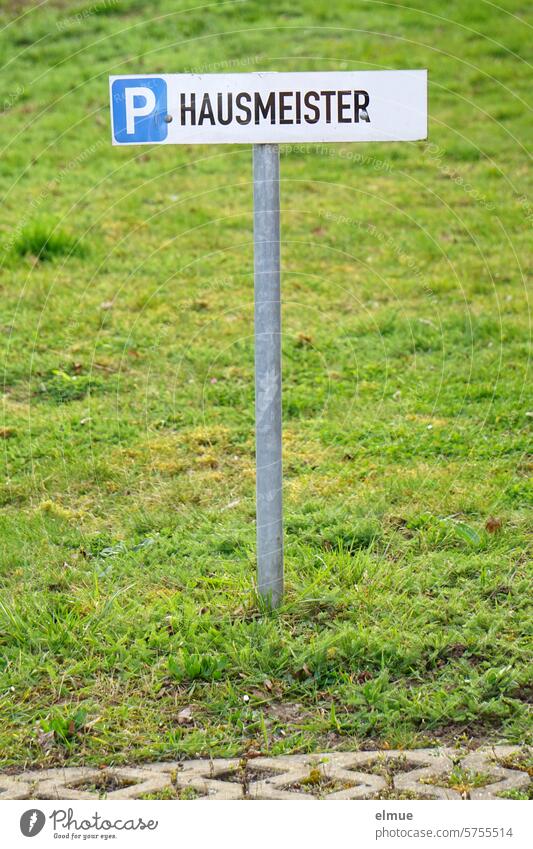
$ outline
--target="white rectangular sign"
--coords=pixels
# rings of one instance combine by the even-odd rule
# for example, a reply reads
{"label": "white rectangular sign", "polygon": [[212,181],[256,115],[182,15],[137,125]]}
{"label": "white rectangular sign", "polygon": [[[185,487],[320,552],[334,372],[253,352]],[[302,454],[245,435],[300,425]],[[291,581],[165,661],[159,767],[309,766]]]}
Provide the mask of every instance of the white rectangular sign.
{"label": "white rectangular sign", "polygon": [[403,70],[399,71],[371,71],[280,73],[131,75],[110,77],[111,116],[113,144],[186,144],[409,141],[423,139],[427,137],[427,70]]}

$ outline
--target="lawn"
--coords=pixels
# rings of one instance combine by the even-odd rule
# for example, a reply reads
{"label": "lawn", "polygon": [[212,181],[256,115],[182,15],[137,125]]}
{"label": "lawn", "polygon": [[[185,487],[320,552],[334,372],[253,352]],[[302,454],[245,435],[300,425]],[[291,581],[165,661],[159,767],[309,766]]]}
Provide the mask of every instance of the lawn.
{"label": "lawn", "polygon": [[[11,771],[37,765],[116,764],[205,755],[266,754],[480,742],[528,742],[531,729],[529,573],[533,402],[527,385],[530,321],[526,281],[533,209],[527,199],[530,78],[525,59],[530,43],[526,3],[402,2],[217,2],[194,8],[181,0],[92,0],[35,4],[6,0],[0,12],[2,72],[0,86],[0,332],[3,408],[0,426],[0,766]],[[255,593],[252,189],[250,146],[111,148],[107,75],[125,73],[429,68],[431,133],[426,143],[288,146],[281,149],[286,599],[275,614],[261,608]]]}

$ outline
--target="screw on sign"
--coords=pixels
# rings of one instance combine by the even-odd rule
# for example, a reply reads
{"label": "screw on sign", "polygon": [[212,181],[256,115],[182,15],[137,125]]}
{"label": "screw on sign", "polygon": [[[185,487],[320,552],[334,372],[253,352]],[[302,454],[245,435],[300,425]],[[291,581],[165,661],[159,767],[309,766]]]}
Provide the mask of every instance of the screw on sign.
{"label": "screw on sign", "polygon": [[257,539],[258,590],[265,602],[274,608],[281,603],[283,592],[281,361],[279,143],[413,141],[427,138],[427,72],[423,70],[391,71],[223,74],[193,75],[182,74],[117,76],[109,78],[113,145],[166,144],[253,144],[254,250]]}

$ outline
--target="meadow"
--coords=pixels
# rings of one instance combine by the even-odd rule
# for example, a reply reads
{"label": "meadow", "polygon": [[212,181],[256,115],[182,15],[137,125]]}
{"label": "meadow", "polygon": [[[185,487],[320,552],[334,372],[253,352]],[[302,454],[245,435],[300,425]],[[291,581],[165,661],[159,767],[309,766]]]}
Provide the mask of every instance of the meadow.
{"label": "meadow", "polygon": [[[340,1],[214,2],[195,7],[180,0],[52,0],[38,4],[6,0],[0,10],[0,337],[2,373],[0,520],[0,768],[10,770],[43,765],[118,764],[185,757],[501,742],[526,743],[531,737],[531,429],[533,409],[528,371],[530,320],[527,281],[533,212],[528,196],[529,65],[530,25],[524,0],[503,3]],[[425,142],[346,145],[286,145],[281,152],[286,598],[278,612],[265,611],[255,595],[255,511],[252,185],[250,146],[111,148],[107,75],[120,73],[345,70],[428,67],[430,124]]]}

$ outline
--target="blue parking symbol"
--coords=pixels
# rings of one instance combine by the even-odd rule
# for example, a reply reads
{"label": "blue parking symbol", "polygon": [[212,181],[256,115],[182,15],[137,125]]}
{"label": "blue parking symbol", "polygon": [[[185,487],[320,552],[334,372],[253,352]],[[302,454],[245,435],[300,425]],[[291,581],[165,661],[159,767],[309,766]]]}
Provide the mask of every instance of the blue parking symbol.
{"label": "blue parking symbol", "polygon": [[122,144],[149,142],[160,142],[166,139],[168,131],[168,125],[165,120],[167,113],[167,88],[165,80],[159,77],[134,78],[121,78],[113,81],[111,93],[114,142]]}

